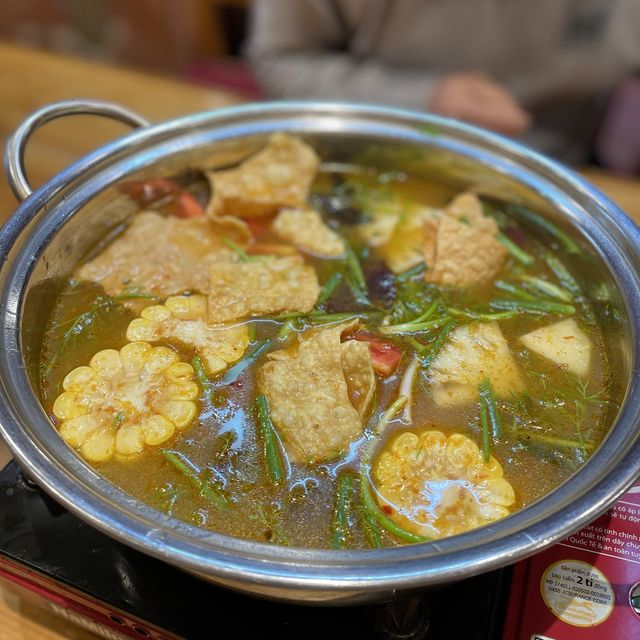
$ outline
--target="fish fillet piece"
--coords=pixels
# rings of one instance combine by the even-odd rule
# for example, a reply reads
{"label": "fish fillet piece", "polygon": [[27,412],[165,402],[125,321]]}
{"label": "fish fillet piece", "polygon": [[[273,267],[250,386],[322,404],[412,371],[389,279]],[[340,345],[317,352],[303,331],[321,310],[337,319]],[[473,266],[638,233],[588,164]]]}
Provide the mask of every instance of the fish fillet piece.
{"label": "fish fillet piece", "polygon": [[497,397],[507,399],[514,393],[521,392],[524,388],[523,380],[505,338],[496,322],[473,323],[457,327],[449,335],[447,341],[428,369],[427,377],[430,384],[432,398],[438,406],[449,407],[475,402],[478,398],[478,387],[483,380],[489,379]]}
{"label": "fish fillet piece", "polygon": [[535,330],[520,337],[520,341],[530,350],[566,369],[580,376],[584,377],[588,374],[591,360],[592,344],[585,332],[580,329],[574,318],[555,323]]}

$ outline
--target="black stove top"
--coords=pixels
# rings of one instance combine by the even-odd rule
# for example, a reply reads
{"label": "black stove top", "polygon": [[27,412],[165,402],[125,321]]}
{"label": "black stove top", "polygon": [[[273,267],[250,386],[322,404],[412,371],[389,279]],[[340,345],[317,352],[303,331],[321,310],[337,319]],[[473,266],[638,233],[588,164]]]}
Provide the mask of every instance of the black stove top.
{"label": "black stove top", "polygon": [[[259,600],[208,584],[106,537],[71,514],[23,477],[17,464],[12,461],[0,474],[0,561],[27,570],[38,578],[50,581],[106,605],[110,610],[129,614],[171,634],[187,638],[220,637],[278,639],[322,638],[358,640],[362,638],[425,638],[429,640],[496,640],[500,639],[510,577],[509,569],[489,573],[391,605],[331,608],[289,605]],[[120,623],[118,614],[109,616],[114,624]],[[140,628],[138,636],[152,636]]]}

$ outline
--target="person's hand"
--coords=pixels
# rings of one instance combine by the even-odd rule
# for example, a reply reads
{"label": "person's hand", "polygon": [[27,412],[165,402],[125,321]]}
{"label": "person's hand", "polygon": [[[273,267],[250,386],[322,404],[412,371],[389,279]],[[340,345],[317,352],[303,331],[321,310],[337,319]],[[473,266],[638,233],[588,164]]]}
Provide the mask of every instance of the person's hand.
{"label": "person's hand", "polygon": [[513,136],[522,134],[530,125],[530,116],[515,100],[506,89],[482,73],[474,72],[462,72],[444,76],[436,85],[427,106],[430,111],[449,117],[455,118]]}

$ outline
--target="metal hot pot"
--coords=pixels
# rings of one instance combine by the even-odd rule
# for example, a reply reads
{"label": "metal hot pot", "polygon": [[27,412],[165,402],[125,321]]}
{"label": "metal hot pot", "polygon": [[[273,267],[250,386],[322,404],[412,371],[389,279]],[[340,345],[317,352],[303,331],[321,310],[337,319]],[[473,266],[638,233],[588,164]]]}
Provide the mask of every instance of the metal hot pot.
{"label": "metal hot pot", "polygon": [[[0,232],[0,318],[0,433],[26,472],[65,507],[111,537],[208,580],[249,593],[297,602],[354,603],[392,598],[398,594],[461,579],[511,563],[537,551],[595,519],[640,475],[640,379],[637,370],[640,359],[640,232],[637,226],[602,194],[570,170],[511,141],[464,124],[421,114],[363,105],[303,103],[257,104],[201,113],[155,125],[116,105],[84,101],[73,101],[47,106],[27,119],[8,143],[6,162],[10,185],[22,203]],[[231,538],[178,521],[130,497],[88,466],[57,435],[38,400],[38,360],[45,323],[64,278],[92,245],[132,213],[135,205],[116,188],[121,182],[174,174],[207,163],[211,166],[229,165],[260,146],[268,134],[285,130],[309,139],[326,162],[355,162],[428,176],[462,188],[469,186],[538,211],[573,236],[580,245],[579,269],[585,282],[598,282],[608,289],[620,328],[608,338],[609,357],[619,371],[618,393],[623,403],[605,440],[580,470],[543,499],[503,520],[462,535],[424,544],[375,550],[337,551],[289,548]],[[75,113],[90,113],[113,117],[139,129],[85,157],[31,193],[23,171],[24,147],[32,130],[52,119]]]}

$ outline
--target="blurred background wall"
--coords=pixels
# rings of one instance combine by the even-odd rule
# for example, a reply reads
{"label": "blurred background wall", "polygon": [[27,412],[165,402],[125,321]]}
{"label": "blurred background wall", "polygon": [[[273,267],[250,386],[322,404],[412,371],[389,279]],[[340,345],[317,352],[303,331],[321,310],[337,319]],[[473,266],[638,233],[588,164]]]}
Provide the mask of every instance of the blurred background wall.
{"label": "blurred background wall", "polygon": [[20,0],[0,3],[0,38],[50,51],[79,56],[181,77],[234,90],[250,97],[258,97],[259,93],[248,67],[238,58],[245,35],[250,0]]}

